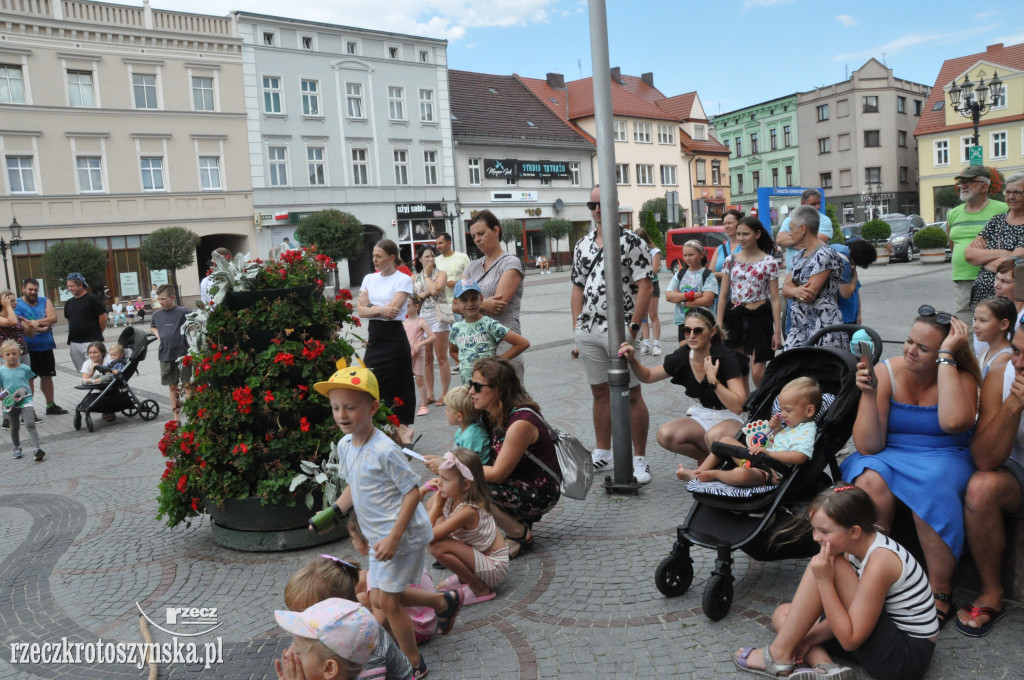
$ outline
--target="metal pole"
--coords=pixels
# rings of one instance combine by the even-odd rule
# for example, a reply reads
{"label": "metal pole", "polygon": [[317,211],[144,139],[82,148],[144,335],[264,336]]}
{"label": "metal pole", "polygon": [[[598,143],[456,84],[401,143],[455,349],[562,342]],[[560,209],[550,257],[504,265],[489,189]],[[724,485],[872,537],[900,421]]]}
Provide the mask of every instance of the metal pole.
{"label": "metal pole", "polygon": [[2,256],[4,268],[6,285],[7,289],[11,290],[9,275],[7,260],[6,258],[8,250],[8,245],[0,236],[0,256]]}
{"label": "metal pole", "polygon": [[606,7],[604,0],[589,0],[589,12],[598,163],[601,204],[605,283],[607,292],[609,360],[609,383],[614,471],[612,484],[606,480],[606,489],[635,492],[638,487],[633,477],[629,389],[629,369],[624,360],[618,356],[618,350],[625,337],[624,304],[621,279],[620,231],[616,180],[610,71]]}
{"label": "metal pole", "polygon": [[975,105],[972,105],[971,109],[974,134],[973,137],[973,146],[979,146],[979,135],[980,113],[979,107]]}

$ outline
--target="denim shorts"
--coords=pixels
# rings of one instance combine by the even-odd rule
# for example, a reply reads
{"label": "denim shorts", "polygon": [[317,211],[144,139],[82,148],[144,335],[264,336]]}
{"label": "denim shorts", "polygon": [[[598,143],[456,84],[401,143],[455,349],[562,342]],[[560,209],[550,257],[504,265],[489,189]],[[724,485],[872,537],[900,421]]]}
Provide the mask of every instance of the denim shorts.
{"label": "denim shorts", "polygon": [[410,584],[419,583],[424,568],[425,558],[424,550],[420,549],[401,555],[397,555],[384,563],[374,558],[372,546],[369,558],[369,571],[368,582],[371,588],[377,588],[384,592],[391,593],[402,593]]}

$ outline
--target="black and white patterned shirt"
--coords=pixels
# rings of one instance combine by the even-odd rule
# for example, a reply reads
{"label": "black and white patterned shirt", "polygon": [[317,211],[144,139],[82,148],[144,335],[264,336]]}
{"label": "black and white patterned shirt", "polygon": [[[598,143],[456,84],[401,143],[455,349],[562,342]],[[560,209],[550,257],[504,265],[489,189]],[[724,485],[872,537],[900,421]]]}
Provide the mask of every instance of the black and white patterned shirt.
{"label": "black and white patterned shirt", "polygon": [[[595,264],[595,259],[602,250],[597,244],[597,230],[592,230],[577,243],[574,250],[570,280],[572,284],[583,288],[583,307],[575,325],[576,330],[591,332],[608,332],[607,291],[605,281],[604,256]],[[634,308],[639,281],[652,278],[652,268],[649,249],[639,236],[623,228],[620,232],[621,271],[625,316],[630,316]]]}

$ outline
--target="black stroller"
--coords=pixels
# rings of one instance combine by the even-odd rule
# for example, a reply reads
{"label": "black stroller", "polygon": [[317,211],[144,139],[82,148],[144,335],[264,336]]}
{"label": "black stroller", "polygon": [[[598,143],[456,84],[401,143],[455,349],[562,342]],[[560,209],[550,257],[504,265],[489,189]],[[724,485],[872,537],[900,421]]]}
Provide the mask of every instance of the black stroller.
{"label": "black stroller", "polygon": [[[693,561],[689,554],[691,546],[696,545],[718,551],[715,567],[704,591],[702,602],[704,612],[712,620],[720,620],[727,615],[733,600],[732,550],[740,549],[756,560],[765,561],[810,557],[819,550],[808,531],[791,541],[774,544],[772,539],[778,528],[791,518],[799,516],[812,498],[839,477],[836,456],[851,435],[860,395],[855,385],[857,357],[845,350],[808,346],[785,351],[769,363],[761,385],[747,400],[745,409],[751,420],[770,418],[773,401],[786,383],[800,376],[812,376],[818,380],[823,392],[835,395],[832,404],[819,412],[817,432],[812,459],[795,468],[773,491],[748,497],[733,497],[694,493],[694,503],[684,523],[677,527],[677,537],[669,555],[660,562],[655,571],[655,585],[664,596],[675,597],[684,594],[690,587],[694,576]],[[876,363],[881,355],[882,341],[874,330],[860,326],[845,324],[824,328],[810,339],[810,346],[828,332],[841,331],[851,334],[863,328],[875,345],[871,363]],[[726,446],[715,444],[713,450],[725,456],[736,455]]]}
{"label": "black stroller", "polygon": [[[76,431],[82,428],[83,415],[88,432],[95,431],[91,413],[113,413],[119,411],[129,418],[138,415],[145,421],[152,421],[159,416],[159,404],[151,398],[140,402],[128,383],[138,370],[138,364],[146,359],[148,345],[157,338],[140,329],[129,325],[120,335],[118,341],[124,348],[126,367],[117,374],[105,373],[111,377],[109,381],[98,384],[80,385],[75,388],[87,392],[75,408],[73,424]],[[97,369],[104,373],[104,366]]]}

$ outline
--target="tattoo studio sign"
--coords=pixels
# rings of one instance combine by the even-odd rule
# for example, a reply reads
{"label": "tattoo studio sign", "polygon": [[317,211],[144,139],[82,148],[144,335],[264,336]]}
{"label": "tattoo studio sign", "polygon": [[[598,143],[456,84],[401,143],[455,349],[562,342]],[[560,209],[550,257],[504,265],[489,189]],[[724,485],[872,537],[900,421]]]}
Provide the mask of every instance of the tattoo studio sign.
{"label": "tattoo studio sign", "polygon": [[550,161],[546,160],[526,161],[511,159],[484,159],[484,175],[490,179],[570,179],[569,167],[567,162]]}

